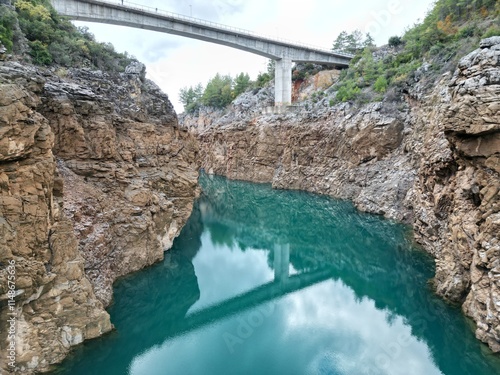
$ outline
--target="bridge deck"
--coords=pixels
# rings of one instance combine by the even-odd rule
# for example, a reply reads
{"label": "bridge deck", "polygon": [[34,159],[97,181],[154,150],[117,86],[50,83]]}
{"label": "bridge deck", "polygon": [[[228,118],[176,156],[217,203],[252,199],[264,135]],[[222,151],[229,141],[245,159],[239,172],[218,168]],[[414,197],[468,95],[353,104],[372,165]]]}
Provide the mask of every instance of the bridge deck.
{"label": "bridge deck", "polygon": [[291,75],[292,61],[299,62],[309,62],[344,67],[348,66],[353,56],[319,48],[258,35],[247,30],[232,27],[181,15],[163,11],[159,9],[121,1],[116,3],[99,0],[50,0],[53,6],[57,12],[72,19],[85,21],[119,25],[150,30],[177,35],[219,44],[246,51],[276,60],[275,77],[275,104],[280,106],[291,104]]}
{"label": "bridge deck", "polygon": [[288,57],[295,61],[306,61],[346,66],[352,57],[351,55],[340,53],[314,46],[291,41],[257,34],[248,30],[220,24],[209,21],[169,12],[154,8],[128,2],[112,2],[97,0],[51,0],[52,4],[59,13],[76,20],[113,24],[146,29],[179,35],[225,45],[265,56],[269,58],[278,59]]}

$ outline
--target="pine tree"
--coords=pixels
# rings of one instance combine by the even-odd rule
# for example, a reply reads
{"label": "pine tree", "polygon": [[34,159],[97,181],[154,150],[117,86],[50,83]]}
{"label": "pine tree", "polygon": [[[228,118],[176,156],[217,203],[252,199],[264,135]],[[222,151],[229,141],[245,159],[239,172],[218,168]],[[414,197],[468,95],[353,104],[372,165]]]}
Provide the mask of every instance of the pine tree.
{"label": "pine tree", "polygon": [[196,85],[198,86],[186,88],[186,87],[181,89],[179,95],[180,100],[184,107],[184,110],[188,113],[193,113],[197,111],[201,104],[201,99],[203,92],[203,88],[201,84]]}
{"label": "pine tree", "polygon": [[234,89],[233,96],[236,97],[246,91],[246,90],[250,85],[250,76],[246,73],[241,73],[235,78],[234,83]]}
{"label": "pine tree", "polygon": [[338,36],[334,42],[333,45],[332,50],[334,51],[345,52],[348,44],[348,34],[346,31],[342,31]]}
{"label": "pine tree", "polygon": [[361,30],[356,30],[349,34],[343,30],[335,40],[333,44],[332,50],[346,53],[355,54],[361,51],[366,47],[370,47],[374,46],[374,40],[368,32],[364,39]]}
{"label": "pine tree", "polygon": [[201,99],[202,104],[210,107],[219,108],[223,108],[230,104],[232,100],[232,86],[233,82],[231,76],[221,76],[218,72],[215,77],[208,82]]}
{"label": "pine tree", "polygon": [[365,35],[365,39],[363,43],[363,47],[375,47],[374,39],[373,38],[370,34],[371,33],[366,33]]}

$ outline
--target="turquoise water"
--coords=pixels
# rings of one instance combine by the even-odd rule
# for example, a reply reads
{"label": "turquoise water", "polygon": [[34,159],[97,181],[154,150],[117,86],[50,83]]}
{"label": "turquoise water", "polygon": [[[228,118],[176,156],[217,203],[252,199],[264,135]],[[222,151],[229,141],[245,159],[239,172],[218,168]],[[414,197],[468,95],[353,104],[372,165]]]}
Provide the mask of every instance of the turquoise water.
{"label": "turquoise water", "polygon": [[407,228],[375,216],[358,213],[350,203],[298,192],[272,190],[269,186],[238,182],[202,175],[200,181],[203,193],[188,223],[162,263],[122,279],[115,286],[115,300],[109,311],[116,330],[110,334],[81,346],[54,372],[60,374],[120,374],[143,375],[178,374],[324,374],[479,375],[500,374],[499,360],[474,338],[472,329],[459,310],[448,306],[432,294],[428,281],[433,276],[433,260],[410,242]]}

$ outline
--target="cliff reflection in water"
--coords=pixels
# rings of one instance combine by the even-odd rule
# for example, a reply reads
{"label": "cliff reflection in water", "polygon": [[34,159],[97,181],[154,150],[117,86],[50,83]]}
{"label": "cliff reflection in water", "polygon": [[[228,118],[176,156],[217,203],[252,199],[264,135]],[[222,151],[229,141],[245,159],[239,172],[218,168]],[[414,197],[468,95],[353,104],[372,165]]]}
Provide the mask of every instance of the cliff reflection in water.
{"label": "cliff reflection in water", "polygon": [[73,358],[64,363],[64,373],[86,374],[91,367],[93,373],[120,374],[347,374],[492,374],[498,372],[499,367],[474,337],[460,311],[450,308],[430,292],[427,281],[433,274],[433,260],[413,247],[404,227],[375,216],[358,213],[350,203],[298,192],[272,190],[269,186],[251,184],[202,175],[200,181],[203,191],[192,216],[163,263],[122,280],[116,285],[115,302],[110,312],[117,331],[78,350]]}

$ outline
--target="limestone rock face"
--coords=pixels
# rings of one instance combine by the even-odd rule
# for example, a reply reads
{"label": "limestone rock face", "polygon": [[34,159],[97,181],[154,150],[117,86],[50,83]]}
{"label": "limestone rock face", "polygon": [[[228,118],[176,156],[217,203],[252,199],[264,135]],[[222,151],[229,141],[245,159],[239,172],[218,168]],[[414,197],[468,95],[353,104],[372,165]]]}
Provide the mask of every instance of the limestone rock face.
{"label": "limestone rock face", "polygon": [[82,255],[85,259],[85,269],[97,296],[107,306],[112,299],[112,283],[117,278],[163,259],[163,252],[168,249],[190,215],[194,199],[198,193],[197,143],[193,136],[177,126],[177,119],[168,98],[150,81],[143,82],[138,75],[126,74],[119,77],[111,77],[104,73],[73,69],[69,73],[70,83],[50,81],[46,84],[41,111],[48,120],[55,134],[54,152],[57,156],[60,173],[65,185],[64,211],[74,224]]}
{"label": "limestone rock face", "polygon": [[[262,115],[239,118],[228,115],[218,119],[212,117],[201,131],[197,129],[192,131],[199,132],[202,166],[207,172],[224,175],[230,178],[272,183],[275,188],[298,189],[352,200],[362,210],[409,222],[411,218],[411,210],[405,207],[405,197],[415,178],[415,162],[409,154],[405,152],[404,136],[411,124],[408,113],[395,111],[391,104],[373,103],[356,112],[347,104],[333,107],[326,113],[316,117],[314,113],[306,112],[277,115]],[[184,122],[192,124],[194,120]]]}
{"label": "limestone rock face", "polygon": [[[161,260],[190,215],[194,200],[198,193],[198,146],[195,138],[177,125],[177,118],[168,97],[153,83],[132,72],[111,76],[100,71],[80,70],[42,70],[12,62],[0,63],[0,293],[2,321],[7,321],[8,307],[8,261],[16,261],[17,364],[19,373],[43,372],[66,356],[71,347],[113,329],[105,308],[112,300],[112,283],[118,277],[140,269]],[[0,332],[1,363],[6,372],[7,332]]]}
{"label": "limestone rock face", "polygon": [[418,238],[430,252],[436,256],[436,275],[434,280],[437,292],[453,302],[463,303],[463,311],[477,322],[476,336],[490,346],[496,352],[500,351],[500,268],[500,166],[500,38],[493,37],[482,41],[481,48],[464,57],[459,63],[458,68],[449,84],[449,99],[440,105],[440,112],[429,125],[422,151],[423,161],[415,188],[416,211],[414,227]]}
{"label": "limestone rock face", "polygon": [[[78,250],[78,243],[71,224],[63,214],[62,205],[62,182],[57,172],[55,159],[52,151],[54,136],[48,122],[36,109],[40,102],[38,95],[43,91],[43,81],[39,76],[18,66],[7,68],[0,65],[0,282],[1,320],[3,324],[14,316],[16,330],[17,372],[24,373],[46,370],[50,364],[61,361],[69,351],[70,347],[90,338],[96,337],[112,329],[109,316],[97,298],[84,272],[84,260]],[[7,330],[1,329],[0,334],[0,353],[1,373],[9,371],[7,355]],[[13,275],[15,286],[15,305],[8,305],[10,289]]]}
{"label": "limestone rock face", "polygon": [[5,56],[4,56],[7,51],[7,50],[3,44],[1,42],[0,45],[0,60],[4,60]]}
{"label": "limestone rock face", "polygon": [[135,61],[136,62],[133,62],[125,68],[125,73],[130,75],[134,75],[138,76],[143,82],[145,80],[146,70],[146,69],[145,65],[139,62]]}

